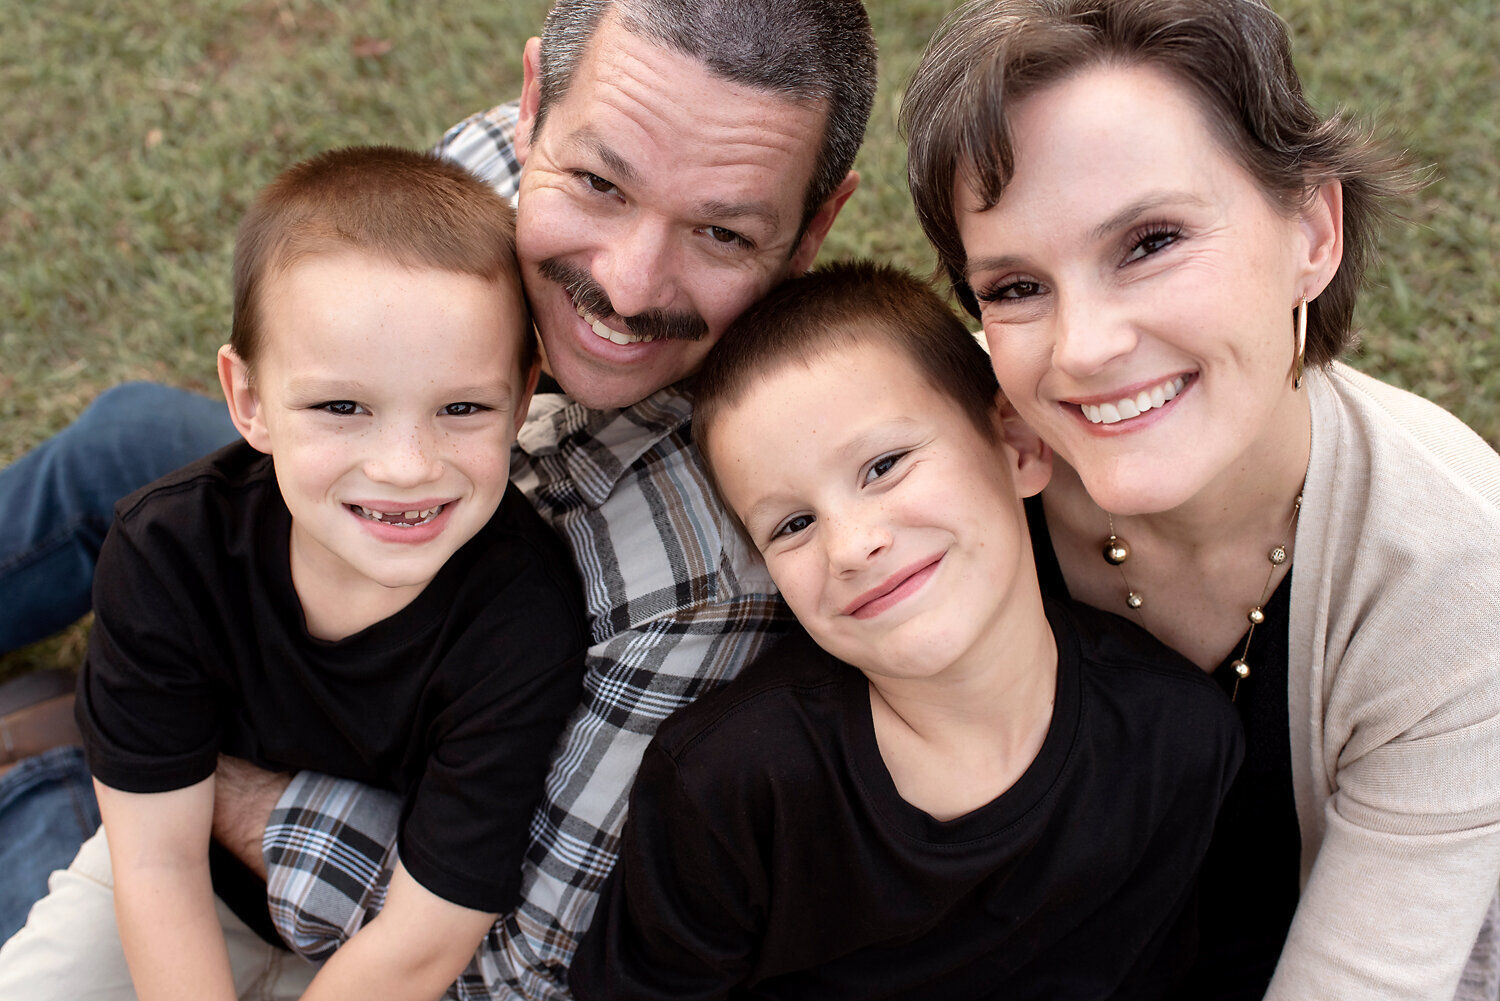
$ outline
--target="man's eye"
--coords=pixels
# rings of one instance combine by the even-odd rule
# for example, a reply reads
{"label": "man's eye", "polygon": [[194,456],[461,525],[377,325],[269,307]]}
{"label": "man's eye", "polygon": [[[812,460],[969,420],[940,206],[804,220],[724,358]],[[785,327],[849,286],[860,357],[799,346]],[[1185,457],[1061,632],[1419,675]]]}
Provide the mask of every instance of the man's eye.
{"label": "man's eye", "polygon": [[751,243],[746,238],[734,231],[720,226],[709,226],[708,231],[714,240],[720,243],[750,247]]}
{"label": "man's eye", "polygon": [[322,410],[333,415],[342,417],[355,416],[363,412],[363,408],[354,401],[342,400],[323,402],[312,409]]}
{"label": "man's eye", "polygon": [[466,402],[451,403],[442,408],[441,413],[446,416],[469,416],[483,412],[491,408],[479,404]]}
{"label": "man's eye", "polygon": [[602,193],[612,193],[617,190],[615,185],[611,182],[591,172],[584,171],[579,174],[595,191]]}
{"label": "man's eye", "polygon": [[788,519],[775,530],[772,537],[783,537],[793,535],[804,530],[814,523],[814,516],[803,514]]}

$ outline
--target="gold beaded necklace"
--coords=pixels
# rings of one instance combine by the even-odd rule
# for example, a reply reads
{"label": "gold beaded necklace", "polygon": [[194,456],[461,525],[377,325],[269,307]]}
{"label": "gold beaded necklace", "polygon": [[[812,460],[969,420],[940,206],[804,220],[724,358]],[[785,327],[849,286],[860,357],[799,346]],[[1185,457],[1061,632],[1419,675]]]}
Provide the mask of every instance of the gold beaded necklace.
{"label": "gold beaded necklace", "polygon": [[[1251,669],[1247,659],[1250,644],[1256,627],[1265,621],[1264,607],[1277,569],[1287,561],[1289,545],[1294,533],[1302,502],[1302,496],[1299,491],[1286,530],[1286,540],[1271,549],[1268,554],[1270,569],[1258,599],[1247,613],[1249,625],[1240,654],[1230,665],[1237,676],[1231,698],[1236,699],[1240,683],[1250,676]],[[1135,612],[1144,628],[1147,624],[1142,610],[1145,602],[1142,594],[1132,588],[1123,568],[1132,553],[1128,542],[1115,533],[1112,515],[1106,511],[1110,533],[1102,548],[1102,554],[1105,561],[1118,569],[1126,590],[1125,602],[1128,608]]]}

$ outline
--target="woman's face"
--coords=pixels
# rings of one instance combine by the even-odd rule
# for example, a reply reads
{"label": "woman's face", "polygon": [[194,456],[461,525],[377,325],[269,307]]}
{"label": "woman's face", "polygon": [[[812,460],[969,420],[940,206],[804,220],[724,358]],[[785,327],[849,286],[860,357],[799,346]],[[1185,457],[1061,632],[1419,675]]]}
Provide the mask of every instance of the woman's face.
{"label": "woman's face", "polygon": [[1203,491],[1296,455],[1295,441],[1306,434],[1305,396],[1291,390],[1295,304],[1320,292],[1337,263],[1338,188],[1329,185],[1302,214],[1287,215],[1271,203],[1248,173],[1220,146],[1187,89],[1158,69],[1114,66],[1091,69],[1037,91],[1015,105],[1010,122],[1016,156],[1014,176],[997,205],[985,211],[962,180],[955,199],[971,285],[981,304],[983,328],[998,379],[1015,408],[1078,473],[1098,504],[1119,514],[1173,509]]}

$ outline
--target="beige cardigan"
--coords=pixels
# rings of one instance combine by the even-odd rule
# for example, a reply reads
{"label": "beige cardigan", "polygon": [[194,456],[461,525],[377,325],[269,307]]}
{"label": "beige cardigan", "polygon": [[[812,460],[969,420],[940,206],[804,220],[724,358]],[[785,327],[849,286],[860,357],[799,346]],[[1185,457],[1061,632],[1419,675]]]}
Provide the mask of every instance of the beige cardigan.
{"label": "beige cardigan", "polygon": [[1460,421],[1426,401],[1337,364],[1307,376],[1312,414],[1312,448],[1296,542],[1291,602],[1289,715],[1294,788],[1302,842],[1302,896],[1267,999],[1424,999],[1449,1001],[1500,877],[1500,457]]}

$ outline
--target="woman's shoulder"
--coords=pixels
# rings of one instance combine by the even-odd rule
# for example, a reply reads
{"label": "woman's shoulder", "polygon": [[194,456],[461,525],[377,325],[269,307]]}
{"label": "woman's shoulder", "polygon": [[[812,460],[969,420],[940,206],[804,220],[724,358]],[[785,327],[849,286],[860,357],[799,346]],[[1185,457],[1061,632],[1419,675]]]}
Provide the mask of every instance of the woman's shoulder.
{"label": "woman's shoulder", "polygon": [[[1500,455],[1479,435],[1443,408],[1417,395],[1388,384],[1339,362],[1328,367],[1325,381],[1313,380],[1314,457],[1329,456],[1334,447],[1347,476],[1349,466],[1364,466],[1374,485],[1391,493],[1394,485],[1430,503],[1448,489],[1487,503],[1492,512],[1500,512]],[[1335,432],[1330,423],[1340,425]]]}

